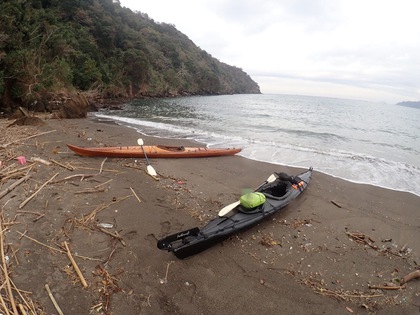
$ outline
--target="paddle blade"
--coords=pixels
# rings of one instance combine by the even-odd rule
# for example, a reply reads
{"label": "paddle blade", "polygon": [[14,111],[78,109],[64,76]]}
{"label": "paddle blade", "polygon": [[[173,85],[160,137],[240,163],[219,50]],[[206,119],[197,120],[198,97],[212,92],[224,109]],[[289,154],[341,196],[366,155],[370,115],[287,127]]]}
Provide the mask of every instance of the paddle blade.
{"label": "paddle blade", "polygon": [[142,146],[144,143],[142,139],[140,137],[137,141],[138,145]]}
{"label": "paddle blade", "polygon": [[155,169],[150,165],[148,165],[146,169],[147,173],[152,176],[157,176],[157,173]]}
{"label": "paddle blade", "polygon": [[227,214],[240,204],[240,201],[238,201],[236,202],[226,206],[220,210],[218,214],[219,216],[220,217],[225,216]]}

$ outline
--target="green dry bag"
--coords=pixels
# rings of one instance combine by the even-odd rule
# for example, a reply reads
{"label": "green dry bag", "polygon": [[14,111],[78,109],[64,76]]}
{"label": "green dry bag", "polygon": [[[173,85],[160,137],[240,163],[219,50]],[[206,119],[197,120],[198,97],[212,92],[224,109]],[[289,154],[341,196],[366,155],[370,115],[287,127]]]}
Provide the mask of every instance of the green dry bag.
{"label": "green dry bag", "polygon": [[259,192],[253,192],[242,195],[240,198],[240,203],[242,207],[248,209],[252,209],[257,207],[263,204],[266,200],[266,196],[263,194]]}

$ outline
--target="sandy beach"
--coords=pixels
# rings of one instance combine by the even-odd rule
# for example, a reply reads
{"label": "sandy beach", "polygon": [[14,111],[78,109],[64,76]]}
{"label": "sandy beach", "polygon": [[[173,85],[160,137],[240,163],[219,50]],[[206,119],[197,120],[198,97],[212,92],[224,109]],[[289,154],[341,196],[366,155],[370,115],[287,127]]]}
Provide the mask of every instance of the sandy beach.
{"label": "sandy beach", "polygon": [[[77,156],[66,147],[67,143],[83,146],[135,145],[140,136],[146,144],[188,145],[187,141],[146,137],[129,128],[88,119],[60,120],[43,117],[44,126],[9,126],[14,121],[0,120],[0,182],[2,230],[1,234],[3,267],[0,310],[23,307],[28,314],[59,314],[58,307],[67,314],[420,314],[420,278],[414,278],[403,284],[402,279],[420,268],[420,196],[342,180],[314,171],[310,186],[298,199],[266,221],[203,252],[184,260],[177,259],[173,254],[157,249],[156,241],[164,236],[197,226],[202,226],[224,206],[238,200],[243,189],[255,188],[274,172],[285,172],[293,176],[303,170],[249,160],[239,156],[195,159],[150,159],[158,174],[157,180],[146,174],[145,159],[91,158]],[[26,157],[26,164],[18,164],[18,156]],[[26,176],[19,184],[12,185]]]}

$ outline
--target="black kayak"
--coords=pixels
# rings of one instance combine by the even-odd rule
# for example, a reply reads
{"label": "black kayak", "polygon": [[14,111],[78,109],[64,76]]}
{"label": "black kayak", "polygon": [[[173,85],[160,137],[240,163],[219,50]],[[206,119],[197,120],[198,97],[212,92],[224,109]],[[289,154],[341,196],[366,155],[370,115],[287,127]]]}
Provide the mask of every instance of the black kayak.
{"label": "black kayak", "polygon": [[251,211],[245,208],[238,202],[233,204],[232,210],[227,213],[213,219],[201,229],[197,227],[174,234],[161,239],[157,243],[157,247],[162,250],[166,250],[174,253],[176,257],[182,259],[201,252],[221,241],[240,231],[247,229],[275,213],[287,205],[301,194],[308,186],[312,173],[312,167],[306,171],[295,176],[289,176],[284,173],[275,173],[266,181],[257,188],[254,192],[261,192],[265,197],[265,202]]}

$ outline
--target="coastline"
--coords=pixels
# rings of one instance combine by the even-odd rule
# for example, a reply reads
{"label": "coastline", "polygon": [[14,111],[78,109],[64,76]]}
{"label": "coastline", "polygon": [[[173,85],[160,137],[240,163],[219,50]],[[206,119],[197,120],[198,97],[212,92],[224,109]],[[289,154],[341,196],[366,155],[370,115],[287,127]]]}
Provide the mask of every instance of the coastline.
{"label": "coastline", "polygon": [[[34,163],[33,177],[0,200],[4,216],[10,224],[5,235],[13,255],[11,278],[19,289],[31,292],[31,299],[39,303],[49,315],[55,311],[43,287],[48,283],[64,312],[85,314],[93,305],[100,305],[103,313],[108,300],[108,311],[117,314],[218,314],[223,313],[252,314],[257,312],[307,314],[309,306],[314,313],[334,314],[352,312],[359,314],[409,314],[420,310],[420,280],[412,280],[399,290],[369,289],[390,282],[396,285],[407,274],[419,268],[420,244],[419,232],[420,198],[414,194],[350,182],[315,171],[309,188],[303,195],[273,217],[253,228],[186,260],[177,260],[172,254],[156,249],[156,239],[196,226],[200,226],[216,215],[220,208],[237,200],[243,189],[256,187],[274,171],[296,174],[300,169],[249,160],[240,156],[198,159],[152,159],[151,163],[160,176],[158,181],[146,175],[144,159],[110,159],[78,157],[65,147],[66,143],[89,146],[134,144],[139,136],[148,144],[185,145],[192,142],[181,139],[168,139],[140,136],[134,129],[92,119],[60,120],[45,119],[46,125],[37,127],[15,126],[8,128],[7,132],[16,136],[55,131],[12,144],[2,151],[3,164],[20,155],[51,160],[73,167],[73,172],[55,163],[48,165]],[[84,290],[71,270],[63,271],[68,262],[65,255],[55,253],[22,236],[18,231],[52,247],[67,241],[72,251],[101,261],[76,258],[90,285]],[[47,185],[19,212],[19,205],[57,172],[57,179]],[[108,223],[114,226],[107,232],[118,233],[112,236],[97,229],[97,223]],[[34,218],[23,210],[41,213],[45,216],[34,222]],[[263,245],[265,239],[273,240],[270,246]],[[11,182],[3,182],[1,190],[9,186]],[[252,302],[247,303],[246,297],[251,295]],[[133,189],[141,202],[133,196]]]}

